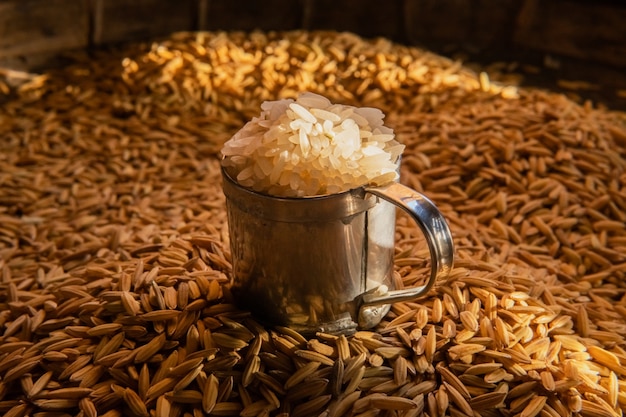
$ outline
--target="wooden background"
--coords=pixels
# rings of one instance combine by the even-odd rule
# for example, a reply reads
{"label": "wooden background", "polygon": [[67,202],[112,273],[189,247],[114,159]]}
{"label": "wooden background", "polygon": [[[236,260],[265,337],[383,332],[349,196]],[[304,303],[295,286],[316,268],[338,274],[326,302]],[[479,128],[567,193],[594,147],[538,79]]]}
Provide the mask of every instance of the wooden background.
{"label": "wooden background", "polygon": [[443,54],[463,53],[478,60],[514,60],[529,57],[539,62],[560,63],[565,59],[583,63],[583,69],[601,67],[606,69],[602,76],[591,74],[586,78],[598,77],[611,81],[626,78],[626,1],[617,0],[66,0],[0,0],[0,67],[22,70],[32,70],[50,64],[50,60],[64,51],[138,40],[155,39],[175,31],[196,30],[255,30],[329,29],[354,32],[365,37],[381,36],[406,44],[426,47]]}

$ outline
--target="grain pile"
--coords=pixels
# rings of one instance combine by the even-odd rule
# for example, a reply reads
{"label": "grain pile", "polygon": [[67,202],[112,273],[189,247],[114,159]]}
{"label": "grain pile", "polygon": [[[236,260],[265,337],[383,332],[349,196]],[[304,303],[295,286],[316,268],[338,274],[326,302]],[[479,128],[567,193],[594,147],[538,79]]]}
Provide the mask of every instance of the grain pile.
{"label": "grain pile", "polygon": [[394,139],[393,130],[384,125],[384,114],[378,109],[334,104],[322,95],[306,92],[298,95],[296,99],[266,101],[261,104],[261,112],[225,143],[220,153],[223,157],[222,164],[239,185],[277,196],[299,197],[338,193],[366,185],[381,185],[398,180],[398,161],[405,147]]}
{"label": "grain pile", "polygon": [[[622,416],[626,408],[626,118],[618,113],[576,104],[556,94],[499,86],[442,57],[382,40],[366,41],[350,34],[293,32],[282,34],[181,34],[158,43],[99,54],[14,86],[3,80],[0,116],[0,269],[0,412],[7,416],[196,416],[207,415],[444,416]],[[223,142],[254,114],[263,100],[291,97],[306,89],[340,102],[381,108],[405,148],[401,180],[432,198],[449,220],[458,250],[452,278],[419,303],[397,303],[378,329],[348,338],[322,334],[308,340],[285,328],[263,328],[249,314],[234,307],[228,289],[230,262],[217,154]],[[412,286],[428,273],[428,252],[416,227],[401,216],[396,247],[397,282]]]}

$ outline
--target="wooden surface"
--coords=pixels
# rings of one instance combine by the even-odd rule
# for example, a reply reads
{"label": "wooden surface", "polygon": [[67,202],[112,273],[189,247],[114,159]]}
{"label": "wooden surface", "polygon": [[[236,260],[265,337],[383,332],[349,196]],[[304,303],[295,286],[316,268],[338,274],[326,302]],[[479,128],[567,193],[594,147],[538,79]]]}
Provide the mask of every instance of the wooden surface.
{"label": "wooden surface", "polygon": [[596,61],[618,66],[626,67],[626,2],[602,2],[562,0],[556,1],[526,0],[518,16],[513,42],[524,47],[584,59],[592,62]]}
{"label": "wooden surface", "polygon": [[28,67],[36,64],[39,55],[46,55],[55,54],[61,51],[84,47],[88,44],[89,36],[89,6],[86,1],[76,0],[0,0],[0,64],[16,67]]}
{"label": "wooden surface", "polygon": [[229,0],[200,0],[199,16],[200,22],[199,30],[242,30],[246,31],[255,30],[294,30],[302,27],[302,19],[306,5],[302,1],[284,0],[244,1]]}
{"label": "wooden surface", "polygon": [[476,0],[472,1],[446,0],[422,0],[418,1],[406,1],[405,14],[407,37],[411,43],[417,43],[434,44],[443,46],[456,45],[470,51],[477,51],[510,47],[512,32],[515,28],[515,18],[522,5],[523,0]]}
{"label": "wooden surface", "polygon": [[194,28],[197,23],[197,0],[178,0],[174,1],[154,0],[91,0],[93,15],[93,21],[92,42],[97,45],[122,42],[130,40],[148,39],[168,34],[177,31]]}
{"label": "wooden surface", "polygon": [[348,31],[357,33],[365,37],[384,37],[395,40],[403,41],[405,37],[405,30],[403,18],[405,0],[385,0],[384,3],[378,0],[343,1],[339,0],[308,0],[309,13],[305,17],[303,24],[304,29],[332,29],[340,31]]}

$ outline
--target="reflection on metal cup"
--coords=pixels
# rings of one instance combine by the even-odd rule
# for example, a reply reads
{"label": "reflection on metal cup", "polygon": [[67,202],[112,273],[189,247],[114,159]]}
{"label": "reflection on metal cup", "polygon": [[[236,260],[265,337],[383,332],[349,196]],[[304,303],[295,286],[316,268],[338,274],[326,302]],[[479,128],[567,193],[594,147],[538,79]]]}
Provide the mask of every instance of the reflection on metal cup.
{"label": "reflection on metal cup", "polygon": [[[378,324],[388,311],[391,303],[418,298],[426,293],[435,282],[448,274],[453,264],[453,244],[451,234],[445,219],[430,200],[408,187],[395,183],[382,187],[362,187],[336,194],[295,198],[278,197],[262,194],[240,186],[223,170],[223,187],[226,198],[233,270],[232,292],[236,302],[267,324],[288,326],[304,333],[324,332],[349,334],[358,328],[371,328]],[[391,289],[392,283],[396,206],[404,209],[418,223],[426,238],[431,254],[432,273],[423,287],[395,290]]]}

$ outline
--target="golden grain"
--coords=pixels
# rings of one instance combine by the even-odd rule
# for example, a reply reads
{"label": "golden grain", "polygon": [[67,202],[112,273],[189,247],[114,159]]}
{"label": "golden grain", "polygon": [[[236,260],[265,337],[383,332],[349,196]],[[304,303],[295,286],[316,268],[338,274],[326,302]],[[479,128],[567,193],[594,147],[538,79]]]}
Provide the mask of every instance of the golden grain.
{"label": "golden grain", "polygon": [[323,408],[328,404],[332,397],[331,395],[324,395],[310,400],[294,407],[293,412],[292,411],[294,417],[298,417],[310,415],[313,415],[320,412],[322,408]]}
{"label": "golden grain", "polygon": [[243,409],[243,407],[240,403],[236,402],[231,402],[225,401],[216,403],[212,409],[211,414],[217,416],[236,416],[240,414]]}
{"label": "golden grain", "polygon": [[[469,404],[478,414],[545,415],[615,415],[624,412],[626,311],[618,300],[624,290],[626,198],[623,193],[623,119],[609,111],[544,92],[501,86],[493,73],[476,74],[443,57],[383,40],[367,41],[349,33],[211,33],[178,34],[145,47],[134,46],[124,50],[124,60],[104,54],[104,60],[80,61],[49,75],[27,79],[0,111],[6,148],[0,184],[0,253],[2,308],[0,316],[0,407],[6,415],[96,414],[119,417],[122,401],[139,416],[145,412],[129,389],[144,401],[146,412],[156,415],[199,415],[199,409],[217,415],[321,414],[350,413],[376,414],[371,401],[389,409],[415,403],[404,415],[466,415]],[[419,301],[398,303],[380,328],[359,332],[349,339],[323,333],[309,339],[286,327],[269,331],[234,306],[227,286],[232,263],[216,157],[222,142],[256,113],[261,101],[292,96],[305,89],[345,102],[382,108],[407,149],[401,169],[403,181],[434,199],[450,221],[458,250],[452,278]],[[397,229],[395,281],[406,286],[417,285],[426,272],[428,249],[401,215]],[[81,395],[93,388],[89,398],[49,398]],[[55,111],[71,102],[73,111]],[[102,81],[104,89],[93,85],[91,77]],[[531,400],[538,391],[549,399]]]}
{"label": "golden grain", "polygon": [[407,357],[410,355],[410,351],[408,349],[401,347],[381,347],[375,349],[376,354],[385,359],[395,359],[399,357]]}
{"label": "golden grain", "polygon": [[394,396],[381,395],[377,395],[371,394],[365,399],[369,399],[369,405],[374,408],[384,410],[408,410],[417,408],[416,402],[410,399]]}
{"label": "golden grain", "polygon": [[217,405],[217,398],[218,394],[219,382],[218,378],[214,374],[210,374],[207,379],[203,390],[202,405],[203,411],[206,413],[211,413]]}
{"label": "golden grain", "polygon": [[473,397],[469,400],[469,404],[472,409],[479,410],[489,410],[489,409],[502,407],[507,394],[499,392],[489,392]]}
{"label": "golden grain", "polygon": [[284,385],[284,389],[288,390],[292,388],[308,377],[314,372],[318,369],[321,364],[318,362],[309,362],[302,366],[288,378]]}
{"label": "golden grain", "polygon": [[367,360],[367,352],[362,352],[350,358],[345,364],[342,382],[345,383],[349,380],[352,379],[355,374],[362,368],[363,368]]}
{"label": "golden grain", "polygon": [[366,369],[365,367],[358,367],[355,372],[353,372],[344,389],[344,394],[349,394],[355,391],[360,387],[364,377]]}
{"label": "golden grain", "polygon": [[329,417],[338,417],[346,415],[360,396],[362,392],[358,391],[355,391],[346,395],[338,400],[332,402],[329,406]]}
{"label": "golden grain", "polygon": [[282,383],[272,376],[264,372],[259,371],[255,374],[255,378],[258,380],[269,389],[271,389],[272,393],[276,393],[281,395],[285,395],[286,391]]}
{"label": "golden grain", "polygon": [[166,342],[166,334],[161,334],[154,338],[144,345],[137,348],[133,351],[132,355],[135,363],[141,363],[147,361],[160,351]]}
{"label": "golden grain", "polygon": [[239,415],[242,417],[251,417],[259,415],[264,415],[275,408],[268,403],[265,399],[248,404],[244,406],[242,410]]}
{"label": "golden grain", "polygon": [[126,336],[124,332],[119,332],[112,337],[99,349],[95,350],[93,356],[93,360],[96,364],[101,359],[117,351],[122,345],[125,340]]}
{"label": "golden grain", "polygon": [[452,388],[458,393],[466,400],[470,400],[470,394],[466,387],[460,379],[449,369],[443,366],[437,366],[436,369],[442,377],[444,383],[448,384]]}
{"label": "golden grain", "polygon": [[407,322],[412,319],[416,317],[416,313],[414,310],[410,309],[409,310],[403,313],[396,317],[388,323],[385,327],[387,328],[391,328]]}
{"label": "golden grain", "polygon": [[238,338],[229,335],[225,333],[216,332],[212,334],[212,338],[219,347],[225,349],[239,350],[244,348],[248,346],[247,342]]}
{"label": "golden grain", "polygon": [[581,400],[580,413],[585,416],[594,417],[614,417],[619,415],[612,410],[606,408],[589,400]]}
{"label": "golden grain", "polygon": [[56,412],[63,410],[72,409],[78,406],[78,400],[70,399],[46,399],[44,400],[38,400],[32,401],[35,405],[45,411]]}
{"label": "golden grain", "polygon": [[203,364],[200,364],[195,368],[191,370],[179,380],[173,388],[174,393],[175,392],[183,390],[189,386],[198,376],[203,370]]}
{"label": "golden grain", "polygon": [[177,382],[177,380],[173,378],[164,378],[160,380],[152,385],[150,387],[146,393],[146,400],[149,401],[154,400],[163,394],[173,389]]}
{"label": "golden grain", "polygon": [[329,380],[324,378],[311,378],[304,382],[299,384],[294,387],[288,391],[285,397],[286,401],[293,402],[293,401],[297,402],[307,398],[315,398],[316,396],[323,395],[326,391],[329,385]]}
{"label": "golden grain", "polygon": [[42,355],[38,355],[38,356],[31,358],[25,360],[13,367],[9,369],[5,372],[3,382],[7,383],[22,377],[23,375],[32,370],[39,364],[42,358]]}
{"label": "golden grain", "polygon": [[332,366],[334,364],[334,360],[331,359],[324,355],[314,351],[302,350],[297,350],[293,353],[297,356],[303,359],[307,360],[311,362],[317,362],[328,366]]}
{"label": "golden grain", "polygon": [[622,365],[618,357],[613,353],[607,350],[600,347],[592,345],[587,347],[587,352],[600,364],[605,366],[611,370],[619,375],[626,375],[626,367]]}
{"label": "golden grain", "polygon": [[275,409],[276,409],[280,407],[280,401],[277,396],[277,393],[276,393],[272,390],[266,384],[262,384],[259,388],[259,392],[272,407],[270,408]]}

